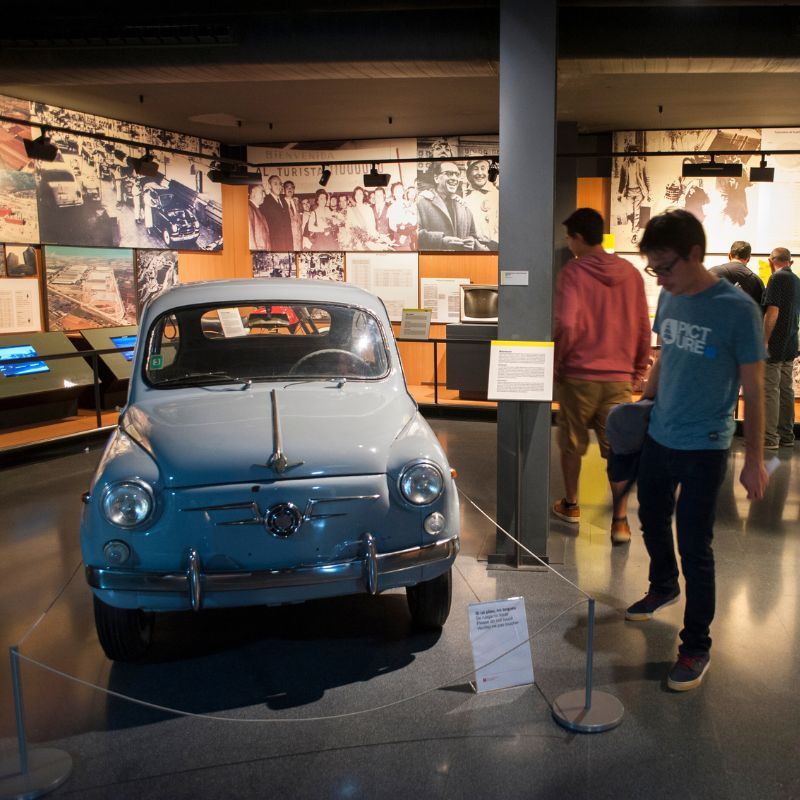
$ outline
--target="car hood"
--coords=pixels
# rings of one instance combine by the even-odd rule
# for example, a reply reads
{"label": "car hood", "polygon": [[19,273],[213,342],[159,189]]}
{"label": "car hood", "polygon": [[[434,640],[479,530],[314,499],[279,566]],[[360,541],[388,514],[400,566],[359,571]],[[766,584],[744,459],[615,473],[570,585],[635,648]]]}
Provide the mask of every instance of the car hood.
{"label": "car hood", "polygon": [[163,212],[166,217],[170,222],[191,224],[194,220],[194,215],[185,209],[170,209]]}
{"label": "car hood", "polygon": [[156,459],[164,486],[180,487],[361,474],[386,473],[390,445],[416,414],[415,404],[405,392],[352,382],[339,387],[334,384],[297,385],[276,391],[282,450],[289,464],[281,474],[268,463],[276,448],[273,433],[273,407],[269,389],[259,384],[243,391],[229,387],[218,387],[154,391],[157,397],[148,397],[125,410],[120,426]]}

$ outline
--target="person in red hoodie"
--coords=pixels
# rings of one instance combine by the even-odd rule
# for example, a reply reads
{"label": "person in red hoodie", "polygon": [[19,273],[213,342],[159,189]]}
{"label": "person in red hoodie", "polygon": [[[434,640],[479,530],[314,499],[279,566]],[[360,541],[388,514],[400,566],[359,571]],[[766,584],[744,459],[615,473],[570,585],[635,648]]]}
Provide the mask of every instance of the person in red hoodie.
{"label": "person in red hoodie", "polygon": [[[648,366],[650,353],[650,323],[642,276],[629,261],[604,251],[602,244],[604,221],[598,212],[589,208],[578,208],[564,222],[569,249],[575,257],[564,266],[558,277],[555,304],[555,357],[554,368],[559,406],[558,437],[566,495],[553,505],[553,514],[567,522],[578,523],[581,515],[577,497],[582,455],[587,451],[589,427],[595,429],[602,457],[607,458],[609,448],[605,433],[607,414],[614,406],[631,400],[632,383],[643,376]],[[626,518],[629,481],[611,481],[613,508],[611,535],[614,544],[630,542],[630,529]]]}

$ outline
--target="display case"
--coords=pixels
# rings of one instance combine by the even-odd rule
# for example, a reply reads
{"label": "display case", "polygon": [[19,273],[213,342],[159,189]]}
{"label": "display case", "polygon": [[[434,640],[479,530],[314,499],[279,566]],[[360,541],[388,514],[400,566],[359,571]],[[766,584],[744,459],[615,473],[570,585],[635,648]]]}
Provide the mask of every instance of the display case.
{"label": "display case", "polygon": [[[71,416],[77,414],[78,396],[84,387],[92,387],[94,374],[83,359],[78,357],[49,360],[46,356],[76,352],[76,348],[63,332],[30,332],[0,336],[0,428],[8,428],[38,423]],[[38,357],[31,362],[15,364],[7,362],[26,357]]]}
{"label": "display case", "polygon": [[[79,333],[84,343],[76,342],[80,350],[107,350],[115,348],[115,352],[98,356],[99,365],[101,408],[108,409],[125,405],[132,367],[133,350],[127,348],[135,346],[138,329],[136,325],[105,328],[82,329]],[[94,407],[93,393],[83,393],[81,397],[81,406]]]}

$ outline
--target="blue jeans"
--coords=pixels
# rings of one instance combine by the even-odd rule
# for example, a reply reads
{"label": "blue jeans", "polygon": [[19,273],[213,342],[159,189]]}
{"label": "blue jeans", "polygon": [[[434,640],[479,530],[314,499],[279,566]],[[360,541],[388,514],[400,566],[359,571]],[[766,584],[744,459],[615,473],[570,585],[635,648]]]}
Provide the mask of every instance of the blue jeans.
{"label": "blue jeans", "polygon": [[[639,515],[645,543],[651,560],[649,574],[651,591],[666,595],[678,588],[678,570],[672,532],[672,516],[675,511],[678,547],[686,590],[684,625],[681,635],[680,653],[688,655],[699,655],[709,652],[711,645],[710,626],[715,610],[715,573],[712,543],[716,501],[726,470],[728,450],[677,450],[664,447],[648,436],[642,449],[638,477]],[[681,489],[676,503],[675,496],[678,485]]]}

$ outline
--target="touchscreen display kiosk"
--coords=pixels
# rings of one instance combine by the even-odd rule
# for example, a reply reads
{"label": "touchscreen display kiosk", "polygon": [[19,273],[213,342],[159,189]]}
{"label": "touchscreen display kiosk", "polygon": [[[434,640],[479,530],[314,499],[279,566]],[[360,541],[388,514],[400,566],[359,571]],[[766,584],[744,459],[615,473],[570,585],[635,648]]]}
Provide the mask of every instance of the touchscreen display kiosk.
{"label": "touchscreen display kiosk", "polygon": [[48,365],[43,360],[38,360],[12,364],[4,363],[16,359],[37,356],[38,354],[32,345],[17,345],[13,346],[4,346],[0,347],[0,375],[8,377],[46,372],[50,371]]}

